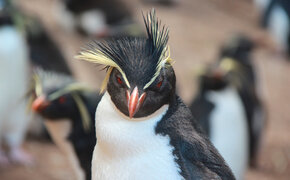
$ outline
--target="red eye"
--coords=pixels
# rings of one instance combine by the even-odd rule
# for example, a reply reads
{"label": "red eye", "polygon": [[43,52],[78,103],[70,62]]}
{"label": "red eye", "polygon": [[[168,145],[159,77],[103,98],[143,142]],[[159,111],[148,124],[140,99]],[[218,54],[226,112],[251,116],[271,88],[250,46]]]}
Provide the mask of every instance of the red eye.
{"label": "red eye", "polygon": [[59,101],[60,104],[63,104],[66,100],[66,98],[64,97],[60,97],[58,101]]}
{"label": "red eye", "polygon": [[123,84],[123,82],[121,78],[119,77],[115,77],[117,78],[117,82],[120,84]]}
{"label": "red eye", "polygon": [[161,81],[155,86],[158,88],[160,88],[162,85],[163,81]]}

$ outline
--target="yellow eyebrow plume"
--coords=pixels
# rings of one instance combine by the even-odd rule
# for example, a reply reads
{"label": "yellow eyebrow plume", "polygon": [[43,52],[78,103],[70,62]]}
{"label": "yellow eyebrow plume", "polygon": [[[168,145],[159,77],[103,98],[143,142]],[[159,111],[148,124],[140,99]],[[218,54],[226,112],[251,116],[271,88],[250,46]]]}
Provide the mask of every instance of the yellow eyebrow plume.
{"label": "yellow eyebrow plume", "polygon": [[101,91],[101,93],[106,89],[107,83],[109,79],[110,74],[113,68],[117,68],[118,70],[121,74],[128,88],[130,88],[130,85],[128,80],[124,72],[117,63],[116,63],[101,52],[100,50],[96,49],[94,50],[96,51],[90,50],[81,51],[79,55],[75,56],[75,58],[98,64],[101,64],[109,67],[107,74],[102,84]]}

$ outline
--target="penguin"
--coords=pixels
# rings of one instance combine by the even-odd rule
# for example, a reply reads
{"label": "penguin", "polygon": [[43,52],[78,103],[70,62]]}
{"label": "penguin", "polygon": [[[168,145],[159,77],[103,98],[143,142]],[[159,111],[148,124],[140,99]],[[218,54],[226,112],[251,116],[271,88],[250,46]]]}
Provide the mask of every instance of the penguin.
{"label": "penguin", "polygon": [[253,167],[255,167],[258,152],[261,142],[265,120],[265,113],[262,105],[256,92],[256,77],[254,68],[251,62],[251,52],[255,45],[246,37],[240,35],[233,38],[222,47],[220,55],[217,62],[205,69],[199,78],[199,89],[197,94],[190,106],[192,113],[202,127],[204,131],[232,169],[237,179],[244,179],[245,172],[249,164]]}
{"label": "penguin", "polygon": [[107,72],[101,90],[105,91],[96,110],[95,121],[97,142],[93,152],[92,167],[92,180],[103,179],[154,179],[235,179],[230,169],[216,149],[202,132],[187,106],[175,92],[176,80],[168,45],[169,31],[156,17],[154,8],[144,19],[148,37],[126,37],[93,43],[85,50],[80,52],[75,58],[105,65]]}
{"label": "penguin", "polygon": [[[0,0],[0,77],[0,149],[0,165],[7,165],[12,162],[27,165],[31,165],[33,161],[31,155],[24,151],[22,145],[30,118],[26,113],[26,100],[25,96],[28,89],[30,80],[29,75],[30,70],[29,65],[29,52],[24,34],[18,29],[14,21],[10,10],[11,6],[10,1]],[[2,147],[2,143],[6,143],[8,147],[8,152],[4,151]]]}
{"label": "penguin", "polygon": [[[61,52],[53,40],[46,31],[40,21],[33,17],[28,16],[21,11],[15,4],[8,0],[0,0],[0,22],[1,38],[0,57],[1,85],[0,126],[0,139],[5,141],[8,144],[10,151],[8,155],[0,148],[0,164],[7,164],[9,159],[13,162],[23,164],[32,164],[32,157],[20,147],[29,127],[30,121],[32,118],[34,121],[34,114],[30,112],[26,112],[27,107],[26,106],[28,99],[27,94],[30,89],[29,85],[31,80],[31,66],[39,66],[47,70],[52,70],[68,74],[72,74]],[[14,125],[18,123],[18,127]]]}
{"label": "penguin", "polygon": [[27,43],[29,47],[29,53],[31,64],[36,68],[40,68],[47,71],[52,71],[58,73],[65,74],[71,77],[73,74],[69,66],[66,61],[66,59],[62,51],[58,45],[53,39],[39,19],[30,16],[26,16],[24,20],[26,22],[25,26],[26,38]]}
{"label": "penguin", "polygon": [[237,180],[243,180],[248,166],[249,146],[249,139],[248,128],[245,110],[238,92],[228,80],[225,74],[217,67],[212,67],[199,77],[199,90],[197,95],[194,99],[189,108],[191,109],[193,115],[201,125],[205,133],[206,133],[213,144],[221,154],[232,170]]}
{"label": "penguin", "polygon": [[289,57],[290,53],[290,2],[286,0],[256,0],[254,1],[261,13],[261,23],[262,27],[267,28],[270,33],[270,34],[276,43],[278,47],[278,48],[281,52],[285,52]]}
{"label": "penguin", "polygon": [[253,60],[251,55],[256,45],[251,39],[243,35],[237,35],[232,38],[222,47],[220,57],[218,61],[219,66],[226,71],[230,75],[231,81],[238,91],[240,97],[242,101],[245,108],[248,125],[250,142],[250,152],[249,161],[251,167],[257,167],[257,158],[260,147],[262,142],[263,132],[267,122],[267,112],[259,93],[257,85],[258,83],[254,65],[252,62]]}
{"label": "penguin", "polygon": [[61,21],[60,24],[64,26],[68,30],[75,29],[83,35],[100,37],[123,36],[128,34],[132,34],[137,36],[143,34],[140,29],[137,23],[133,20],[131,11],[129,7],[124,3],[119,0],[97,0],[99,1],[91,0],[66,0],[62,2],[57,4],[56,8],[58,17],[56,18]]}
{"label": "penguin", "polygon": [[[72,166],[77,174],[78,179],[84,179],[83,174],[79,173],[79,165],[85,173],[85,179],[90,180],[91,178],[91,161],[94,147],[96,142],[94,117],[96,108],[102,96],[97,94],[98,92],[91,91],[83,85],[73,80],[72,77],[62,74],[48,71],[38,70],[35,77],[37,81],[36,82],[36,98],[33,100],[31,108],[39,115],[43,118],[51,136],[56,144],[65,154],[70,162],[70,163],[74,163]],[[70,128],[66,131],[67,128],[62,126],[69,124]]]}

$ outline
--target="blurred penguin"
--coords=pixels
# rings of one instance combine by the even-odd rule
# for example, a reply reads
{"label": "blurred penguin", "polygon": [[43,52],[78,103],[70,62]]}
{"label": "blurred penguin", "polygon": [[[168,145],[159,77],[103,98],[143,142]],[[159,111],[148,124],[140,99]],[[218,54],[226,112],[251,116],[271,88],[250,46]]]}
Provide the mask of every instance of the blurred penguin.
{"label": "blurred penguin", "polygon": [[31,164],[32,160],[30,156],[22,150],[21,145],[26,133],[28,127],[29,121],[32,117],[32,113],[26,113],[27,95],[31,78],[31,74],[30,70],[31,66],[39,66],[47,70],[52,70],[70,75],[71,73],[60,50],[46,31],[40,21],[23,13],[12,1],[6,0],[0,0],[0,36],[1,40],[0,45],[0,83],[1,100],[0,107],[0,140],[5,140],[8,145],[8,154],[3,151],[3,149],[0,149],[0,164],[6,164],[10,161],[25,164]]}
{"label": "blurred penguin", "polygon": [[237,179],[244,179],[244,175],[249,161],[252,166],[256,165],[256,160],[258,151],[261,141],[262,133],[265,122],[265,113],[256,93],[256,79],[253,66],[251,62],[250,54],[254,46],[250,40],[245,37],[239,36],[229,42],[222,48],[220,57],[218,62],[213,66],[204,71],[200,78],[199,92],[191,105],[192,112],[198,120],[207,134],[208,134],[213,143],[229,164],[233,171]]}
{"label": "blurred penguin", "polygon": [[64,0],[60,3],[58,3],[56,8],[58,17],[57,18],[64,27],[68,29],[77,29],[81,33],[85,35],[100,37],[132,35],[137,36],[141,34],[142,32],[139,27],[134,21],[131,14],[130,10],[125,3],[120,0]]}
{"label": "blurred penguin", "polygon": [[255,45],[252,40],[244,36],[240,35],[233,38],[228,42],[224,46],[221,51],[219,65],[220,66],[231,75],[233,85],[237,88],[238,91],[246,111],[247,118],[250,137],[250,166],[255,167],[257,163],[257,157],[259,149],[262,139],[263,130],[265,126],[266,122],[267,114],[264,107],[262,102],[258,94],[258,90],[257,85],[258,84],[253,63],[252,62],[251,53]]}
{"label": "blurred penguin", "polygon": [[85,173],[85,179],[90,180],[91,178],[91,161],[94,147],[96,143],[94,119],[95,111],[101,97],[97,95],[98,93],[89,90],[83,85],[74,81],[71,76],[64,75],[59,73],[41,71],[43,70],[38,70],[35,77],[36,82],[35,91],[36,97],[32,104],[32,109],[38,114],[43,117],[49,132],[56,144],[67,157],[77,175],[78,179],[84,179],[83,174],[79,169],[79,165]]}
{"label": "blurred penguin", "polygon": [[[0,0],[0,77],[0,148],[0,165],[4,165],[10,162],[24,164],[32,164],[32,158],[21,148],[22,144],[30,117],[26,113],[26,101],[25,96],[27,92],[30,79],[29,76],[30,69],[29,68],[29,49],[28,49],[24,34],[19,30],[15,23],[10,10],[10,1]],[[5,152],[2,147],[2,140],[4,140],[8,147],[8,153]]]}
{"label": "blurred penguin", "polygon": [[240,180],[244,179],[244,176],[247,169],[249,149],[249,139],[247,122],[246,118],[245,109],[239,96],[237,89],[233,86],[229,80],[229,76],[224,73],[225,72],[218,67],[211,67],[199,77],[199,92],[190,106],[190,108],[194,116],[201,125],[203,129],[209,137],[211,141],[228,164],[236,178],[236,179]]}
{"label": "blurred penguin", "polygon": [[289,57],[290,53],[290,1],[288,0],[255,0],[255,3],[261,13],[262,25],[263,27],[268,29],[272,37],[277,44],[279,50],[288,54]]}

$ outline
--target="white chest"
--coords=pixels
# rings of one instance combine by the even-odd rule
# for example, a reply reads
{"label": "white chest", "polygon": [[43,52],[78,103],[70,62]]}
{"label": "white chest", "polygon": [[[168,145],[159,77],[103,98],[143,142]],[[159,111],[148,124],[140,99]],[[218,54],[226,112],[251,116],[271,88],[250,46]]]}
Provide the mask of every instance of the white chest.
{"label": "white chest", "polygon": [[248,148],[249,144],[248,135],[248,129],[246,117],[244,108],[237,92],[232,88],[230,87],[222,91],[216,92],[210,92],[206,95],[208,99],[215,104],[215,108],[210,117],[210,139],[214,145],[223,157],[230,167],[238,180],[244,179],[244,175],[247,167],[248,161]]}
{"label": "white chest", "polygon": [[23,97],[27,90],[29,69],[28,58],[28,50],[23,37],[20,32],[17,31],[14,27],[10,26],[5,26],[0,28],[0,87],[0,91],[1,95],[0,97],[1,101],[7,104],[13,100],[19,101],[18,98]]}
{"label": "white chest", "polygon": [[96,125],[97,143],[94,151],[92,165],[92,174],[93,180],[103,179],[104,180],[118,179],[122,180],[137,179],[162,179],[171,180],[182,179],[179,173],[180,169],[174,159],[173,152],[172,154],[173,148],[169,142],[169,137],[154,134],[156,125],[167,111],[169,105],[165,105],[148,117],[135,119],[130,119],[117,110],[117,109],[112,102],[108,93],[105,93],[96,111]]}

